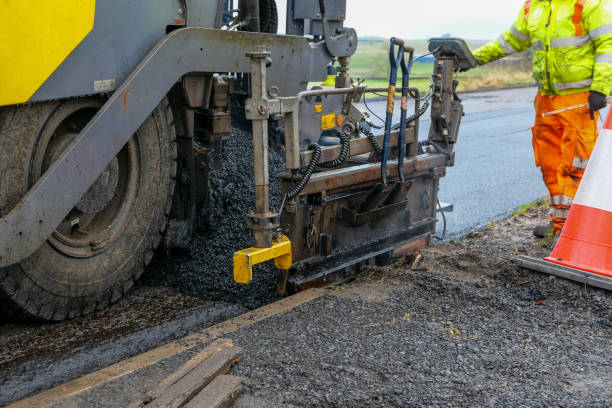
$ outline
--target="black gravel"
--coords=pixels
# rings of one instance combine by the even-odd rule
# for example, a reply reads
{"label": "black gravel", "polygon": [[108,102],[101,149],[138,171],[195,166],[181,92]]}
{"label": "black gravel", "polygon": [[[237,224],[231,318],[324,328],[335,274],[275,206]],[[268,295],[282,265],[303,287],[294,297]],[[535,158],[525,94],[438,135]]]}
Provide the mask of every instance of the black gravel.
{"label": "black gravel", "polygon": [[[230,137],[224,141],[222,167],[211,171],[211,195],[209,204],[203,215],[210,222],[207,229],[196,234],[188,251],[167,257],[158,253],[143,277],[143,282],[152,285],[171,286],[187,294],[199,296],[208,300],[220,300],[225,302],[238,303],[251,310],[279,299],[275,293],[276,273],[272,264],[257,265],[254,269],[254,281],[248,285],[240,285],[233,282],[232,266],[234,250],[252,247],[252,234],[245,226],[245,216],[248,211],[254,209],[254,196],[252,138],[251,133],[243,125],[242,128],[233,128]],[[278,173],[284,169],[284,154],[271,148],[269,152],[270,162],[270,196],[272,208],[279,208],[281,189]]]}
{"label": "black gravel", "polygon": [[266,402],[259,405],[287,404],[306,407],[612,407],[612,293],[519,268],[512,259],[516,252],[541,257],[549,253],[547,241],[533,239],[532,228],[548,218],[547,208],[543,207],[503,221],[456,241],[433,244],[423,250],[420,261],[413,271],[411,260],[367,271],[355,283],[338,288],[301,307],[238,332],[231,336],[244,350],[244,358],[231,372],[249,378],[245,397]]}
{"label": "black gravel", "polygon": [[[612,307],[612,299],[598,292],[584,293],[580,286],[556,280],[544,281],[541,286],[557,287],[557,295],[548,297],[545,305],[523,300],[500,282],[486,285],[453,281],[443,274],[422,273],[391,278],[382,274],[374,284],[357,284],[327,295],[289,313],[263,322],[231,337],[245,349],[244,358],[230,373],[248,377],[247,394],[263,401],[309,407],[612,407],[612,356],[610,349],[612,334],[605,312]],[[366,298],[378,290],[385,293],[382,300],[371,301]]]}

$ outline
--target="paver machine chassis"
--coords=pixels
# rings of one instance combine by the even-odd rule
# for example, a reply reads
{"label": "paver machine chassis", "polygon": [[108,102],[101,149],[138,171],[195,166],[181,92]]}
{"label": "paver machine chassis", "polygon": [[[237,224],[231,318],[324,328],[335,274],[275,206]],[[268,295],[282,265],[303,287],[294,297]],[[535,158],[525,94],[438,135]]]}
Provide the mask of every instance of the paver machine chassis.
{"label": "paver machine chassis", "polygon": [[[431,101],[431,127],[428,140],[418,142],[418,117],[409,123],[404,145],[398,146],[398,132],[391,133],[392,157],[387,166],[388,184],[379,189],[381,165],[377,151],[383,137],[371,134],[372,123],[359,102],[367,93],[385,91],[354,84],[350,77],[349,64],[358,42],[355,30],[344,27],[346,0],[288,0],[286,35],[276,35],[276,3],[272,0],[161,0],[112,2],[108,0],[49,0],[35,9],[17,0],[5,1],[0,9],[20,24],[0,27],[0,61],[0,296],[4,309],[46,320],[63,320],[106,307],[129,289],[142,272],[160,243],[170,246],[191,233],[207,198],[209,168],[223,158],[223,139],[230,136],[229,96],[242,90],[250,96],[244,104],[247,119],[252,120],[256,199],[245,226],[253,230],[254,248],[265,259],[275,259],[280,267],[279,290],[299,290],[317,282],[335,280],[372,259],[382,262],[425,246],[435,231],[438,182],[452,161],[462,110],[452,73],[461,62],[458,51],[437,46]],[[285,173],[281,174],[284,194],[282,210],[269,208],[267,155],[269,120],[278,120],[284,130]],[[332,87],[309,87],[309,83],[325,81],[331,59],[338,59],[341,68]],[[328,132],[342,132],[340,143],[312,149],[312,145]],[[405,148],[404,179],[399,183],[397,152]],[[418,112],[420,100],[417,89],[410,89]]]}

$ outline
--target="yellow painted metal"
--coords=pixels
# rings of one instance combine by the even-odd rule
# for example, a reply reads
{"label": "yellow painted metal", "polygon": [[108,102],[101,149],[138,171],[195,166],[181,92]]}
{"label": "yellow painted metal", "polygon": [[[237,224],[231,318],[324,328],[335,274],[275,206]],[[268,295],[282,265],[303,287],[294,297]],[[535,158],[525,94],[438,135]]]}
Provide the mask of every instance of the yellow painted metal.
{"label": "yellow painted metal", "polygon": [[321,118],[321,130],[327,130],[331,129],[335,127],[336,117],[335,113],[330,113],[332,114],[323,115]]}
{"label": "yellow painted metal", "polygon": [[0,8],[0,106],[27,102],[31,97],[94,27],[96,0],[46,0],[42,1],[10,0],[1,0]]}
{"label": "yellow painted metal", "polygon": [[274,259],[276,268],[283,270],[288,270],[292,264],[292,249],[290,239],[283,235],[278,242],[274,242],[272,247],[268,248],[250,248],[235,252],[233,257],[234,265],[233,273],[235,282],[243,284],[247,284],[251,282],[253,277],[253,273],[252,269],[254,265],[259,264]]}

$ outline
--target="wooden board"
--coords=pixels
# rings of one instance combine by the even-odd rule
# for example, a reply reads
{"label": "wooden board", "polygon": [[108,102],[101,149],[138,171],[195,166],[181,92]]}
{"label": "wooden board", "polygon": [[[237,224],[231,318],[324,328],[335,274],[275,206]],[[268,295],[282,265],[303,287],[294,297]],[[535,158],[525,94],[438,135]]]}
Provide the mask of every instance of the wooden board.
{"label": "wooden board", "polygon": [[221,375],[216,378],[206,387],[192,399],[189,403],[185,405],[185,408],[225,408],[231,405],[235,399],[237,395],[243,388],[244,379],[240,377],[225,375]]}
{"label": "wooden board", "polygon": [[194,369],[182,378],[172,385],[165,389],[161,395],[150,403],[145,406],[148,408],[180,408],[194,397],[216,377],[228,372],[232,365],[236,363],[241,357],[241,349],[238,347],[232,347],[223,349],[209,358],[202,364]]}
{"label": "wooden board", "polygon": [[224,339],[222,338],[215,341],[198,353],[171,375],[158,384],[150,390],[141,398],[137,401],[129,404],[127,408],[136,408],[144,406],[160,396],[169,388],[202,364],[212,356],[226,348],[234,347],[231,339]]}

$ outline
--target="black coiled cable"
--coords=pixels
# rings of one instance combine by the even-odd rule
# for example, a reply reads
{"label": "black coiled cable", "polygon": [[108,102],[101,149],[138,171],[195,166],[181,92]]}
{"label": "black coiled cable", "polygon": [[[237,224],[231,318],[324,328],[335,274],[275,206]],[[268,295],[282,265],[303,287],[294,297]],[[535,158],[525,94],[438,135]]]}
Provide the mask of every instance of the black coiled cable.
{"label": "black coiled cable", "polygon": [[298,196],[299,194],[304,188],[312,176],[321,156],[321,148],[318,144],[314,143],[308,146],[308,150],[314,150],[311,162],[308,165],[301,178],[289,191],[286,196],[290,200]]}
{"label": "black coiled cable", "polygon": [[[429,106],[429,101],[426,101],[420,109],[414,114],[406,119],[406,125],[407,125],[419,118],[426,112]],[[393,125],[391,129],[394,130],[399,130],[401,126],[401,123],[396,123],[398,124]]]}
{"label": "black coiled cable", "polygon": [[381,154],[383,149],[382,148],[375,135],[368,129],[363,129],[362,132],[368,139],[378,154]]}
{"label": "black coiled cable", "polygon": [[341,131],[337,131],[336,136],[340,139],[341,143],[341,151],[338,157],[331,161],[320,163],[319,162],[318,167],[327,168],[334,168],[340,166],[345,161],[348,156],[350,152],[350,142],[349,138],[345,133]]}

